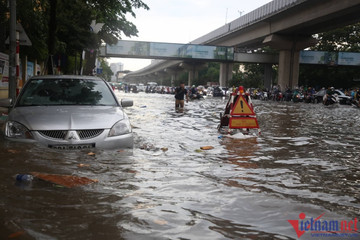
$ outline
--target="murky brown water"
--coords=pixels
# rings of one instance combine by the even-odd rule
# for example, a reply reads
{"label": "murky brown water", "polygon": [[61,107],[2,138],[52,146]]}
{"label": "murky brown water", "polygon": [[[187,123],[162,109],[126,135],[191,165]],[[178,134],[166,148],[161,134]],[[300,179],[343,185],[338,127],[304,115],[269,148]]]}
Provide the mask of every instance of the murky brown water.
{"label": "murky brown water", "polygon": [[[352,231],[357,222],[353,218],[360,218],[360,170],[359,163],[360,117],[359,110],[347,106],[337,107],[325,107],[321,105],[266,102],[254,101],[262,134],[259,138],[241,139],[221,138],[218,133],[219,113],[223,111],[226,101],[219,98],[209,98],[205,100],[189,102],[184,113],[176,113],[174,109],[174,97],[170,95],[146,94],[127,94],[120,92],[118,98],[127,97],[134,99],[134,107],[126,109],[134,128],[136,143],[133,152],[124,152],[95,150],[96,156],[89,156],[87,151],[60,151],[0,141],[0,239],[6,239],[13,234],[21,239],[298,239],[294,229],[287,220],[299,220],[299,213],[306,213],[305,221],[321,217],[322,222],[337,221],[353,221]],[[31,185],[16,184],[13,176],[18,173],[27,173],[31,171],[82,176],[98,179],[99,183],[70,189],[35,180]],[[300,239],[340,239],[336,237],[316,237],[313,231],[307,230]],[[199,151],[199,147],[209,145],[215,148],[208,151]],[[360,235],[354,235],[342,239],[359,239]]]}

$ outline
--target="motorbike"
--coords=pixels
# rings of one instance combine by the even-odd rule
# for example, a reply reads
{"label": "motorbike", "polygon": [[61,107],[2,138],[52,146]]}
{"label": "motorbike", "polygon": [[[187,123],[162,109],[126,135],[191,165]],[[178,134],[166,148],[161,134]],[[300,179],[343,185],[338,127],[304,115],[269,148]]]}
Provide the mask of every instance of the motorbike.
{"label": "motorbike", "polygon": [[294,93],[292,99],[292,100],[294,103],[301,102],[303,101],[304,97],[300,92],[296,92],[298,93]]}
{"label": "motorbike", "polygon": [[288,89],[285,93],[284,96],[284,101],[288,101],[287,102],[291,101],[293,93],[292,91]]}
{"label": "motorbike", "polygon": [[275,96],[275,100],[278,101],[282,101],[283,99],[283,93],[279,91]]}
{"label": "motorbike", "polygon": [[308,93],[307,92],[304,96],[304,102],[307,103],[315,103],[315,98],[312,94]]}
{"label": "motorbike", "polygon": [[339,98],[338,100],[337,94],[331,95],[329,95],[325,94],[323,98],[323,103],[325,106],[332,105],[338,103],[339,103]]}
{"label": "motorbike", "polygon": [[213,97],[223,97],[224,95],[224,94],[221,88],[219,87],[215,87],[213,91]]}
{"label": "motorbike", "polygon": [[194,93],[190,93],[189,95],[189,99],[193,100],[198,99],[198,100],[203,98],[203,95],[198,92]]}
{"label": "motorbike", "polygon": [[264,91],[264,93],[263,91],[260,97],[261,100],[268,101],[269,100],[268,96],[268,92]]}

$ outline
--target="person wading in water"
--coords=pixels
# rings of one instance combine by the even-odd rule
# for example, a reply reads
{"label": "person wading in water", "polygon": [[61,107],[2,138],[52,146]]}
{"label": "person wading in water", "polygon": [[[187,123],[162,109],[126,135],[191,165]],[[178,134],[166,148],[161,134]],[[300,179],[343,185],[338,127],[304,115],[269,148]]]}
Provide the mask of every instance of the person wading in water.
{"label": "person wading in water", "polygon": [[186,94],[186,102],[188,102],[188,92],[183,83],[181,83],[180,86],[175,89],[175,109],[183,109],[184,107],[184,97]]}

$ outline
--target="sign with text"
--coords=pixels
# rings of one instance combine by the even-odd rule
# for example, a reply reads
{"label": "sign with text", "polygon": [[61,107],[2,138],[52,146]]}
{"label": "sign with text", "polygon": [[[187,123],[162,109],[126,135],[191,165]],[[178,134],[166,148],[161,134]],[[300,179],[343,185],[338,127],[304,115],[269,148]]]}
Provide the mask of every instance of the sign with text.
{"label": "sign with text", "polygon": [[147,58],[176,59],[205,59],[210,60],[229,61],[233,61],[234,57],[234,49],[231,47],[188,44],[165,43],[157,42],[144,42],[138,41],[120,40],[114,45],[106,45],[106,55],[109,57],[124,57],[143,58]]}
{"label": "sign with text", "polygon": [[0,53],[0,87],[6,87],[8,86],[9,76],[9,56],[6,54]]}
{"label": "sign with text", "polygon": [[336,52],[315,51],[301,51],[300,54],[300,63],[305,64],[322,64],[333,65],[337,65],[338,55]]}
{"label": "sign with text", "polygon": [[336,52],[314,51],[301,51],[300,54],[300,63],[303,64],[316,64],[337,65],[358,66],[360,66],[360,53],[352,52]]}
{"label": "sign with text", "polygon": [[341,65],[347,65],[356,66],[360,66],[360,53],[348,52],[339,52],[338,57],[338,64]]}

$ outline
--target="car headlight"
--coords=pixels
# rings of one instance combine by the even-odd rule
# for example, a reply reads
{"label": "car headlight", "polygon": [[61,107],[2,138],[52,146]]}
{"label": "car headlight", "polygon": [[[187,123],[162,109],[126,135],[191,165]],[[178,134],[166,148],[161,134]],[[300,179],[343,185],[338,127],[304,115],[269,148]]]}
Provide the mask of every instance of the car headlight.
{"label": "car headlight", "polygon": [[23,139],[33,139],[33,137],[31,133],[26,127],[19,123],[14,121],[7,121],[5,127],[5,136],[10,138]]}
{"label": "car headlight", "polygon": [[119,121],[111,128],[108,137],[117,136],[129,133],[131,132],[131,127],[129,121],[126,121],[123,120]]}

